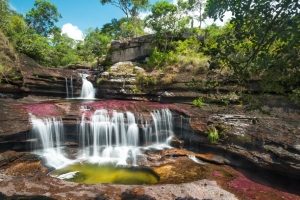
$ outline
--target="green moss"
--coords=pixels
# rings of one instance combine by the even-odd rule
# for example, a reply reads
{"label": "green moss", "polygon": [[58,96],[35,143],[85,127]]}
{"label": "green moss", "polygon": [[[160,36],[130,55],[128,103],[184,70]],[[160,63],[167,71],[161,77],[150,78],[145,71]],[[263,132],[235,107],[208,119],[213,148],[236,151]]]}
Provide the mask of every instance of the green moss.
{"label": "green moss", "polygon": [[246,143],[251,143],[251,137],[237,136],[237,139],[243,141],[244,143],[248,142]]}
{"label": "green moss", "polygon": [[225,135],[226,134],[228,130],[226,126],[222,125],[218,125],[216,128],[219,130],[219,134]]}

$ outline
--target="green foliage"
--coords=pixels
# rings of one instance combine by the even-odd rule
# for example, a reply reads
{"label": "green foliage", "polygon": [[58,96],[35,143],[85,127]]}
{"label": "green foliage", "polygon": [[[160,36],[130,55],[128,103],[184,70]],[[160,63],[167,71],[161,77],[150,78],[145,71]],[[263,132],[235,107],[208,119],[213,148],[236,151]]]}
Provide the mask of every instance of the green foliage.
{"label": "green foliage", "polygon": [[175,36],[184,28],[185,28],[189,21],[189,18],[184,16],[184,11],[183,13],[184,8],[181,7],[181,4],[175,5],[166,1],[159,1],[157,2],[151,6],[150,11],[151,9],[151,15],[147,16],[145,20],[148,27],[149,27],[157,33],[157,39],[158,41],[164,38],[165,42],[165,46],[164,51],[166,51],[167,47],[167,43],[169,38],[173,38]]}
{"label": "green foliage", "polygon": [[152,67],[154,68],[159,67],[165,67],[167,63],[168,64],[173,64],[177,62],[177,56],[175,56],[173,51],[165,52],[161,52],[157,50],[157,48],[156,46],[150,57],[150,59],[147,64]]}
{"label": "green foliage", "polygon": [[149,6],[149,0],[100,0],[101,5],[110,4],[114,5],[122,10],[125,14],[128,20],[129,20],[130,17],[133,17],[138,16],[139,11],[146,11],[148,6]]}
{"label": "green foliage", "polygon": [[140,93],[142,91],[137,88],[134,88],[130,90],[131,92],[136,93]]}
{"label": "green foliage", "polygon": [[146,75],[143,73],[138,73],[135,79],[135,81],[136,85],[141,86],[151,86],[156,85],[157,80],[155,76],[150,75]]}
{"label": "green foliage", "polygon": [[55,77],[50,78],[54,81],[56,81],[58,79]]}
{"label": "green foliage", "polygon": [[9,0],[0,0],[0,28],[3,28],[9,20],[10,15],[11,13],[9,7]]}
{"label": "green foliage", "polygon": [[266,149],[266,151],[269,151],[271,149],[269,145]]}
{"label": "green foliage", "polygon": [[199,97],[199,98],[194,100],[193,103],[194,106],[202,108],[204,106],[204,102],[203,104],[204,100],[203,97]]}
{"label": "green foliage", "polygon": [[207,138],[210,142],[215,143],[219,140],[219,137],[217,129],[213,126],[212,126],[206,131],[204,132],[209,135],[208,136]]}
{"label": "green foliage", "polygon": [[124,37],[134,37],[145,34],[144,29],[144,24],[142,20],[136,17],[132,17],[129,21],[130,22],[123,22],[120,27],[121,31],[121,36]]}
{"label": "green foliage", "polygon": [[94,28],[89,28],[86,32],[86,37],[85,35],[84,43],[78,43],[77,45],[77,49],[76,53],[79,57],[81,60],[90,61],[94,60],[95,57],[98,57],[98,61],[97,66],[99,65],[99,58],[103,55],[107,54],[109,50],[111,38],[105,34],[101,33],[99,29],[98,28],[92,29]]}
{"label": "green foliage", "polygon": [[222,125],[218,125],[217,128],[218,131],[219,129],[219,134],[224,135],[227,133],[228,129],[226,126]]}
{"label": "green foliage", "polygon": [[57,11],[57,7],[53,4],[52,4],[48,1],[39,0],[35,0],[34,6],[37,8],[33,8],[28,12],[30,13],[26,13],[26,17],[25,21],[27,24],[27,29],[30,28],[36,31],[37,34],[47,36],[49,35],[49,31],[53,26],[54,28],[54,22],[58,22],[59,18],[62,18],[61,14]]}
{"label": "green foliage", "polygon": [[237,136],[236,136],[238,140],[244,141],[242,142],[245,143],[248,142],[246,143],[251,143],[251,137]]}
{"label": "green foliage", "polygon": [[102,76],[102,77],[97,80],[97,85],[101,85],[99,84],[105,80],[105,79],[103,75]]}
{"label": "green foliage", "polygon": [[222,19],[226,11],[232,11],[233,17],[222,33],[214,37],[215,45],[206,45],[206,54],[211,55],[210,65],[210,69],[217,69],[228,68],[232,72],[231,76],[243,83],[248,83],[253,75],[261,78],[261,85],[265,91],[271,91],[279,93],[287,92],[284,86],[290,86],[297,92],[300,78],[300,58],[299,54],[300,50],[300,17],[298,13],[300,6],[299,2],[295,0],[279,1],[281,0],[242,1],[234,0],[225,2],[221,0],[209,0],[206,10],[210,17]]}

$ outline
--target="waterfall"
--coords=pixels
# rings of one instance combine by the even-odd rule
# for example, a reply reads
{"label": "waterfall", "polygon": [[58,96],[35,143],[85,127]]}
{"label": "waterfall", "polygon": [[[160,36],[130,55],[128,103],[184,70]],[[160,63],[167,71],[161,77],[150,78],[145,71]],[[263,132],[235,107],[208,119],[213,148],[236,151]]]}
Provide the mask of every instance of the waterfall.
{"label": "waterfall", "polygon": [[69,98],[68,89],[67,78],[65,78],[66,82],[66,88],[67,98]]}
{"label": "waterfall", "polygon": [[91,82],[86,79],[86,77],[90,76],[87,74],[82,74],[81,73],[77,74],[81,77],[82,77],[82,84],[81,97],[79,98],[93,99],[94,97],[94,88]]}
{"label": "waterfall", "polygon": [[[53,167],[58,168],[66,165],[71,162],[69,161],[61,154],[61,141],[65,140],[63,139],[64,133],[62,120],[60,117],[59,119],[53,118],[48,118],[43,120],[41,119],[37,119],[34,115],[30,114],[30,120],[33,125],[32,134],[40,138],[43,149],[43,151],[42,155],[44,155],[49,163],[50,163]],[[38,144],[37,149],[39,146]]]}
{"label": "waterfall", "polygon": [[72,76],[71,74],[71,79],[70,84],[71,88],[72,98],[74,98],[73,95],[73,87]]}
{"label": "waterfall", "polygon": [[[133,113],[129,112],[123,113],[104,109],[96,110],[90,119],[86,118],[85,112],[91,110],[86,107],[82,108],[83,113],[81,117],[77,122],[77,131],[79,134],[78,140],[81,154],[79,154],[79,159],[83,160],[87,160],[91,162],[114,162],[120,165],[127,165],[128,159],[132,161],[132,165],[137,165],[137,158],[145,148],[159,148],[168,147],[167,142],[173,135],[173,116],[169,109],[156,110],[151,113],[153,121],[153,123],[149,123],[146,119],[143,123],[143,116],[134,115]],[[33,124],[33,129],[42,141],[43,149],[50,158],[47,157],[49,164],[55,167],[60,166],[59,164],[71,163],[71,161],[64,157],[61,151],[61,141],[64,134],[63,129],[63,124],[61,119],[36,119],[35,116],[31,115],[31,120]],[[138,126],[140,120],[141,127],[140,129]],[[52,161],[56,163],[52,165]],[[135,119],[139,118],[142,120]]]}

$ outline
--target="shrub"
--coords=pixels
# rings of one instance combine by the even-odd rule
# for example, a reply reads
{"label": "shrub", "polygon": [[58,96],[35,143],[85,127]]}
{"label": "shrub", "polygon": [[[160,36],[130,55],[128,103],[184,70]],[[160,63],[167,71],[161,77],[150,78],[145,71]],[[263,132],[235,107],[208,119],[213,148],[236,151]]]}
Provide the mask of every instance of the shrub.
{"label": "shrub", "polygon": [[204,132],[209,135],[208,136],[207,138],[210,142],[214,143],[218,141],[219,139],[218,132],[214,126],[212,126],[206,131]]}
{"label": "shrub", "polygon": [[203,101],[204,101],[203,97],[199,97],[199,99],[195,99],[193,102],[193,104],[194,106],[202,108],[204,105]]}

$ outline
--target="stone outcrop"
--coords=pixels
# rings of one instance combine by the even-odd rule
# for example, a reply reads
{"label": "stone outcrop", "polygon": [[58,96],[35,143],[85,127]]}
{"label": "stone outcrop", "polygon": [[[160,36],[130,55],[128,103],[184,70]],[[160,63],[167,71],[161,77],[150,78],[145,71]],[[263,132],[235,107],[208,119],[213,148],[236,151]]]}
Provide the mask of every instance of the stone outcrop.
{"label": "stone outcrop", "polygon": [[4,95],[11,95],[16,98],[30,95],[31,94],[49,96],[66,97],[66,77],[68,81],[68,87],[70,87],[70,81],[72,76],[74,95],[77,96],[80,94],[81,84],[81,78],[77,76],[77,71],[70,70],[66,69],[54,68],[47,68],[40,65],[32,59],[24,55],[19,54],[18,57],[18,68],[14,68],[12,72],[3,79],[0,85],[0,92]]}
{"label": "stone outcrop", "polygon": [[[152,49],[156,46],[155,40],[156,34],[147,34],[149,35],[145,35],[131,38],[124,38],[117,40],[112,40],[111,43],[111,49],[113,53],[111,57],[111,62],[114,63],[126,61],[139,61],[143,60],[150,55]],[[180,34],[178,38],[173,38],[174,40],[183,39],[181,40],[188,39],[192,36],[193,36],[197,37],[200,41],[204,39],[204,35],[198,34],[193,34],[188,32],[184,32]]]}
{"label": "stone outcrop", "polygon": [[133,38],[125,38],[118,40],[113,40],[111,43],[111,49],[113,52],[111,59],[112,63],[114,63],[126,61],[131,61],[144,60],[149,54],[149,50],[154,47],[155,47],[155,45],[153,41],[155,37],[155,34],[151,34],[149,35],[141,36]]}

